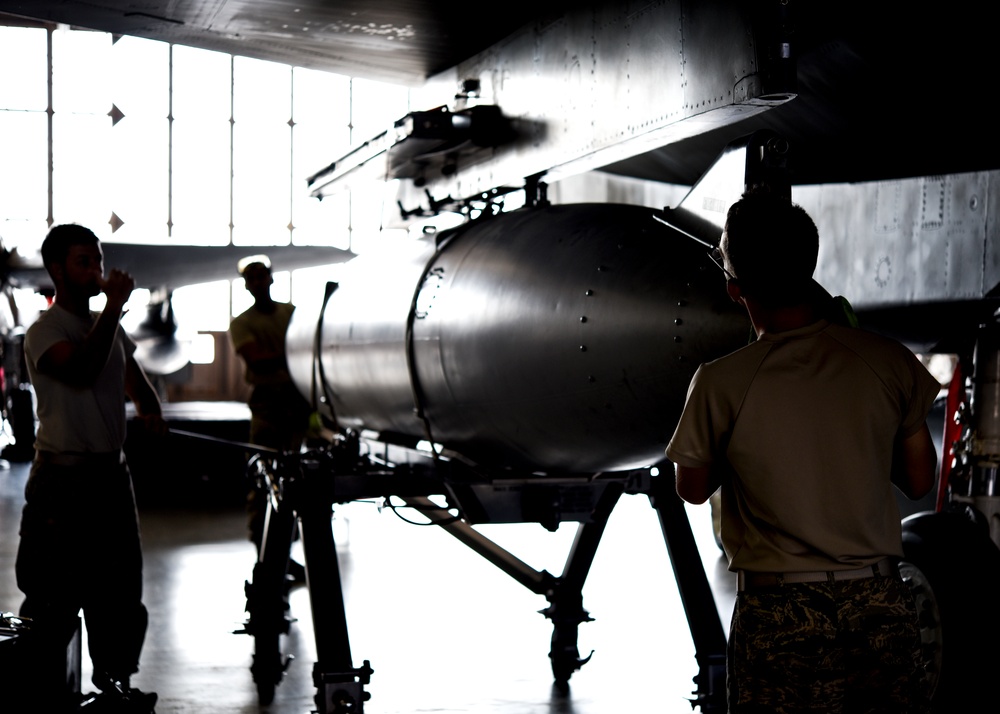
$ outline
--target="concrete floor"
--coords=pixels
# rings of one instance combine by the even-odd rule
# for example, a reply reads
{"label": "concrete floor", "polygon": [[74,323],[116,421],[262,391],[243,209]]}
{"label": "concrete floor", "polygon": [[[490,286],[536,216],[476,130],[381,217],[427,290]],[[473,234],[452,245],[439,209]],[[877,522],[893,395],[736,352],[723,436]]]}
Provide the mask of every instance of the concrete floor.
{"label": "concrete floor", "polygon": [[[334,520],[355,666],[368,659],[374,669],[364,710],[370,714],[474,712],[478,714],[684,714],[693,710],[689,699],[698,666],[656,516],[645,496],[625,496],[613,513],[584,590],[584,606],[595,620],[578,628],[581,655],[594,651],[593,659],[573,676],[568,696],[553,692],[548,652],[551,624],[537,612],[548,604],[439,529],[411,525],[368,502],[339,508]],[[311,671],[315,656],[307,590],[292,591],[291,614],[297,619],[284,641],[284,651],[295,656],[270,706],[260,707],[250,672],[252,639],[232,633],[244,623],[244,581],[251,576],[255,550],[245,538],[242,504],[238,498],[199,504],[196,493],[192,501],[140,507],[145,557],[145,601],[151,615],[140,671],[132,685],[159,693],[158,714],[242,713],[303,714],[314,710]],[[0,611],[16,611],[21,601],[13,576],[18,524],[28,464],[14,464],[0,472]],[[551,534],[535,524],[483,526],[481,530],[534,567],[559,574],[576,529],[570,523]],[[712,538],[708,506],[687,508],[724,627],[728,627],[736,587]],[[84,643],[83,689],[91,692],[89,663]]]}

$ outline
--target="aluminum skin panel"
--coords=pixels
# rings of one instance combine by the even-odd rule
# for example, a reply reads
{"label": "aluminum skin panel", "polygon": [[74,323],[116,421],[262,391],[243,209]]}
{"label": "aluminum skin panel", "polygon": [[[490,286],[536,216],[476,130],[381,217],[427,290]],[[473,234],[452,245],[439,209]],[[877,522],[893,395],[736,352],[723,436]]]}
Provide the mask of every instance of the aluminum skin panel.
{"label": "aluminum skin panel", "polygon": [[955,340],[960,340],[998,308],[997,289],[1000,284],[1000,248],[996,239],[996,220],[989,209],[997,204],[998,171],[942,175],[887,181],[794,187],[792,198],[813,216],[820,231],[820,253],[815,278],[832,292],[846,296],[870,326],[909,343],[917,351],[955,351]]}
{"label": "aluminum skin panel", "polygon": [[[936,301],[955,301],[985,298],[996,286],[995,249],[987,239],[987,208],[997,179],[984,172],[856,184],[833,184],[793,189],[793,200],[802,205],[813,216],[821,230],[817,278],[830,289],[848,296],[860,308]],[[991,278],[986,276],[986,254],[992,254]]]}
{"label": "aluminum skin panel", "polygon": [[[498,106],[512,121],[519,138],[499,148],[491,159],[449,177],[427,176],[434,198],[471,196],[501,185],[521,185],[525,177],[547,171],[547,180],[554,181],[642,153],[653,148],[738,122],[792,99],[793,93],[763,97],[754,34],[748,6],[735,2],[705,3],[662,0],[655,2],[634,2],[581,6],[545,22],[535,22],[478,55],[433,78],[411,95],[411,106],[428,107],[453,103],[455,90],[466,79],[478,79],[481,88],[475,101]],[[423,201],[423,187],[403,186],[399,198],[407,207]]]}

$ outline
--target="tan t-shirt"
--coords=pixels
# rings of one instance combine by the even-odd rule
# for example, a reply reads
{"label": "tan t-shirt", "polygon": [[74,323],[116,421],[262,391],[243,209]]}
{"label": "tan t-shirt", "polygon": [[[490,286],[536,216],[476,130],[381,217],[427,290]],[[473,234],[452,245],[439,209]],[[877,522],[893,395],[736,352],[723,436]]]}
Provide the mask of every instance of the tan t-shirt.
{"label": "tan t-shirt", "polygon": [[[270,352],[285,354],[286,333],[295,306],[289,303],[276,302],[272,313],[264,313],[252,306],[231,321],[229,332],[234,349],[238,351],[247,344],[256,343]],[[245,364],[245,380],[252,385],[270,384],[270,385],[291,383],[291,377],[286,367],[264,374],[255,372],[249,364]]]}
{"label": "tan t-shirt", "polygon": [[910,436],[922,426],[941,386],[904,345],[869,332],[822,321],[793,331],[764,335],[757,342],[699,368],[689,387],[686,405],[666,452],[673,462],[689,467],[719,466],[731,468],[731,477],[723,480],[722,540],[732,570],[779,572],[852,569],[873,563],[886,556],[902,556],[900,518],[890,478],[894,442],[897,435]]}

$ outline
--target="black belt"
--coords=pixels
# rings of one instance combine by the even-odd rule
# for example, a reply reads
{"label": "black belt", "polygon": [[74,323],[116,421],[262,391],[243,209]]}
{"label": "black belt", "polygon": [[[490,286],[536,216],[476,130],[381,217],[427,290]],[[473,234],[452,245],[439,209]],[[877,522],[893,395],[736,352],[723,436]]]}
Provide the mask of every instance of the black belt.
{"label": "black belt", "polygon": [[40,464],[69,467],[82,467],[105,468],[119,465],[124,462],[124,455],[122,451],[112,452],[84,453],[80,452],[55,452],[36,450],[35,455],[35,461]]}
{"label": "black belt", "polygon": [[738,591],[741,591],[799,583],[827,582],[831,583],[835,582],[872,577],[899,577],[898,569],[890,558],[884,558],[876,563],[860,568],[848,570],[791,572],[783,573],[754,572],[738,570]]}

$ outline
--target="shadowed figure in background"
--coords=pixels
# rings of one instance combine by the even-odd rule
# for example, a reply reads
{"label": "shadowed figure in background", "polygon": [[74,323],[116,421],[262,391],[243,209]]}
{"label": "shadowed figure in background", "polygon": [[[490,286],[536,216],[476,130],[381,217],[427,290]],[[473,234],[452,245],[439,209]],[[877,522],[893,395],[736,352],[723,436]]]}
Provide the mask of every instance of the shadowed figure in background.
{"label": "shadowed figure in background", "polygon": [[[249,442],[288,452],[297,452],[302,446],[309,424],[311,407],[292,382],[286,359],[286,331],[295,308],[294,304],[274,301],[270,292],[273,281],[270,262],[266,255],[255,255],[241,260],[238,265],[239,274],[244,278],[245,288],[254,297],[254,304],[231,321],[229,332],[233,347],[245,364],[245,379],[252,389],[248,402],[251,412]],[[249,536],[260,552],[266,509],[266,495],[253,486],[248,493],[247,504]],[[291,560],[288,573],[295,582],[304,582],[304,573],[301,564]]]}

